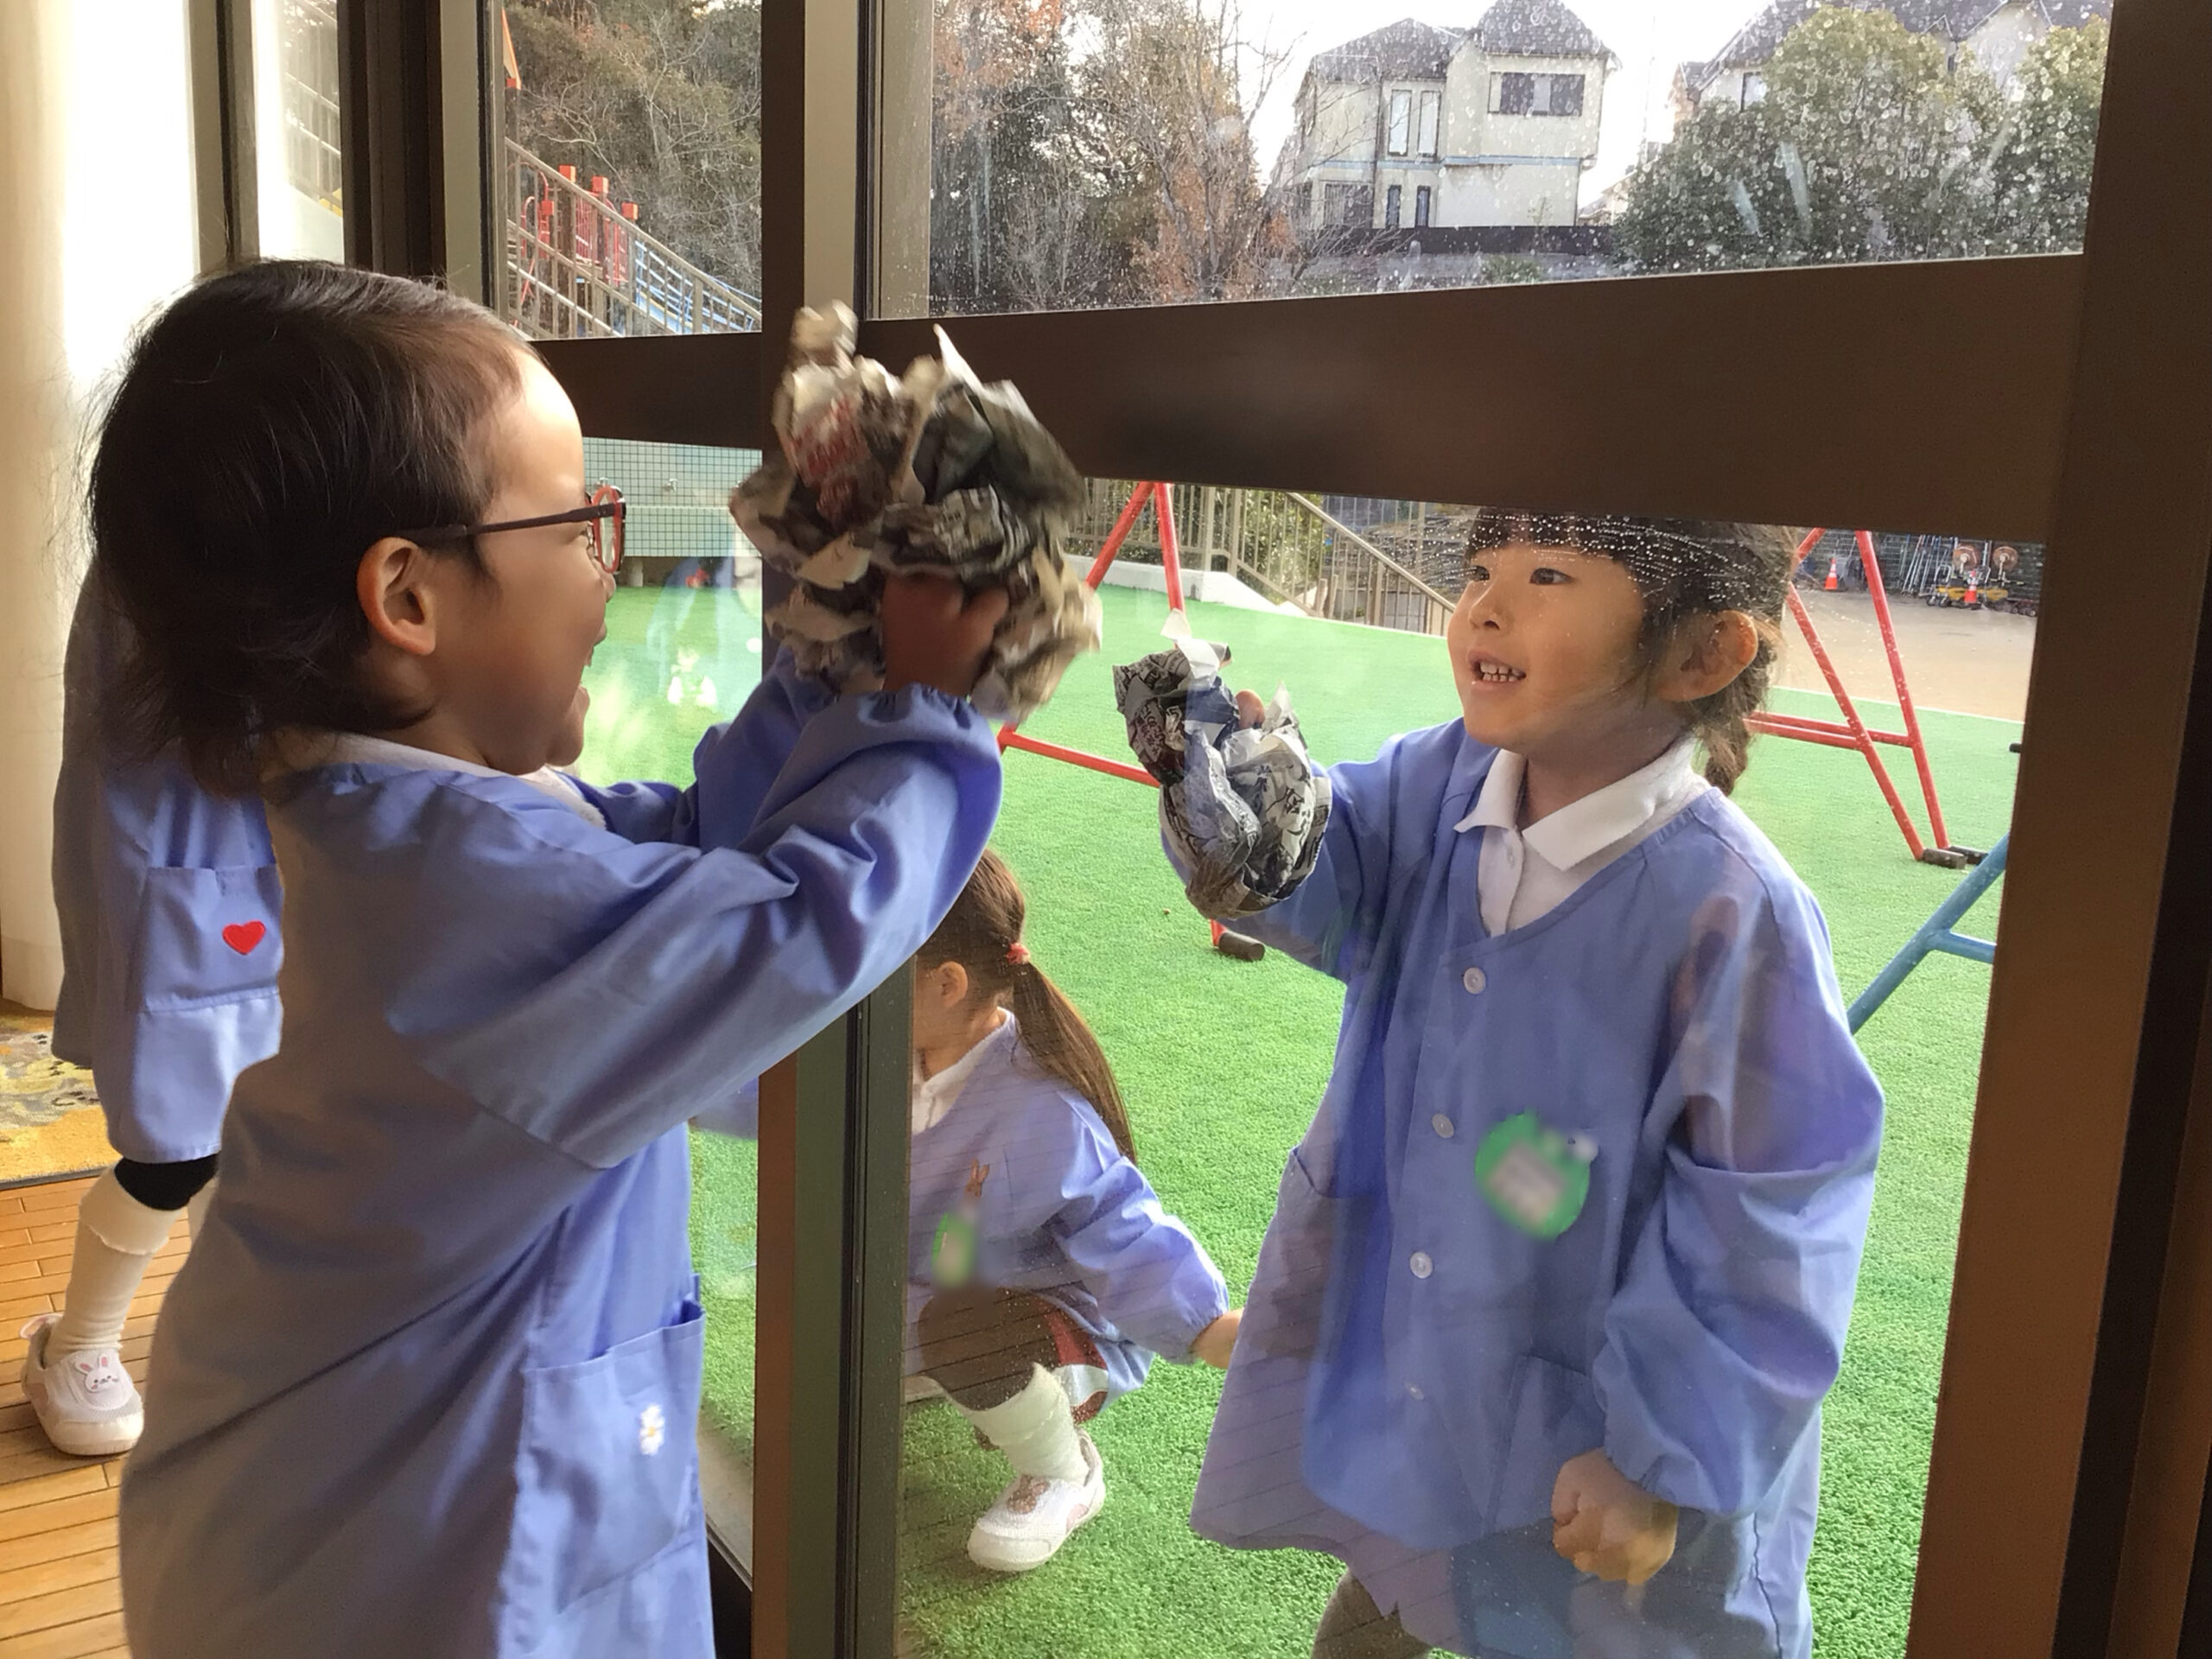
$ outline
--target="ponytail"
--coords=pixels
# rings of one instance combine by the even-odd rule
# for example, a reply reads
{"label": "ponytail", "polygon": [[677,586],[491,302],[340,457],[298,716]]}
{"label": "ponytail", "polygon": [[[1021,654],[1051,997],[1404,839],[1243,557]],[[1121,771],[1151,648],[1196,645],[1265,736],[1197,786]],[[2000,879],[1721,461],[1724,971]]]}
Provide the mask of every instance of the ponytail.
{"label": "ponytail", "polygon": [[1023,937],[1027,903],[1011,870],[995,854],[987,849],[965,888],[919,955],[923,967],[957,961],[969,978],[973,995],[1007,1007],[1019,1026],[1022,1045],[1041,1071],[1091,1104],[1123,1156],[1135,1160],[1134,1146],[1118,1083],[1095,1034],[1079,1011],[1030,958]]}
{"label": "ponytail", "polygon": [[1033,963],[1015,964],[1007,1004],[1020,1027],[1023,1044],[1041,1068],[1092,1105],[1124,1157],[1135,1161],[1135,1154],[1122,1098],[1109,1064],[1084,1015]]}

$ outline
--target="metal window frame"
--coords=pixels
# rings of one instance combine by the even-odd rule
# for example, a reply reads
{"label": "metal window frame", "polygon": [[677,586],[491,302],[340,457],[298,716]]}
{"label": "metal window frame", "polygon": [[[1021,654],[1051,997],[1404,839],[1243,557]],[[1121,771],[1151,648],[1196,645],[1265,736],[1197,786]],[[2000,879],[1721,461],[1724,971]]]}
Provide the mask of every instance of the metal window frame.
{"label": "metal window frame", "polygon": [[[1014,377],[1088,472],[1412,498],[1961,531],[2044,539],[2051,546],[1974,1128],[1909,1653],[2176,1652],[2184,1618],[2204,1622],[2202,1448],[2212,1442],[2204,1257],[2212,1116],[2212,884],[2191,857],[2212,822],[2212,636],[2206,607],[2212,512],[2212,223],[2170,206],[2212,197],[2212,15],[2196,0],[2129,0],[2114,16],[2094,206],[2084,254],[958,321],[961,347],[982,373]],[[897,1330],[886,1287],[903,1276],[904,991],[887,988],[814,1041],[764,1093],[758,1650],[777,1656],[883,1655],[895,1601],[895,1488]],[[766,339],[779,342],[798,297],[866,297],[875,313],[918,308],[912,156],[877,147],[926,94],[911,0],[763,0]],[[758,445],[779,351],[753,337],[571,343],[546,351],[595,434]],[[453,257],[456,167],[429,168],[407,130],[459,130],[431,112],[418,92],[360,124],[364,254],[403,270]],[[424,30],[357,34],[349,89],[397,86],[376,60]],[[864,348],[893,359],[928,347],[926,323],[879,316],[864,323]],[[1907,385],[1943,386],[1943,409],[1884,402]]]}

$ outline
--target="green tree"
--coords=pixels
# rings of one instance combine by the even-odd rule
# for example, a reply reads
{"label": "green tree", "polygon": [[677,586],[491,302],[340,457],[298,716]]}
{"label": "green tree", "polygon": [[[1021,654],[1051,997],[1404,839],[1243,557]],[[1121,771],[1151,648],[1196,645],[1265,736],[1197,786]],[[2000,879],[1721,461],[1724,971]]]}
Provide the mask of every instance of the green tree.
{"label": "green tree", "polygon": [[2079,245],[2102,72],[2105,26],[2053,31],[2031,51],[2009,99],[1969,56],[1950,65],[1942,41],[1910,33],[1887,13],[1835,5],[1815,12],[1790,33],[1767,67],[1765,97],[1745,108],[1701,108],[1630,177],[1615,233],[1616,255],[1634,270],[1688,270],[1929,257]]}
{"label": "green tree", "polygon": [[509,135],[549,164],[575,163],[582,175],[605,175],[614,200],[637,202],[642,227],[717,278],[756,293],[760,276],[760,132],[759,9],[753,0],[508,0],[505,11],[522,86],[508,99]]}
{"label": "green tree", "polygon": [[2000,137],[1991,170],[1996,241],[2005,251],[2067,251],[2082,245],[2109,34],[2106,22],[2095,18],[2082,28],[2051,31],[2031,49],[2020,67],[2018,96]]}

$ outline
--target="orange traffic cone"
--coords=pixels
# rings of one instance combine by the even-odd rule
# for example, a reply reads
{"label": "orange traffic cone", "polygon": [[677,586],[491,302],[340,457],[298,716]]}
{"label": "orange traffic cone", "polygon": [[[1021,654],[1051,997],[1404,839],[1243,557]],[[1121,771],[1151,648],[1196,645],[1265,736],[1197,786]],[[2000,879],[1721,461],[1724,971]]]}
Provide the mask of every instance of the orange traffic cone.
{"label": "orange traffic cone", "polygon": [[1838,560],[1832,558],[1824,584],[1824,591],[1837,591],[1839,588],[1838,568]]}

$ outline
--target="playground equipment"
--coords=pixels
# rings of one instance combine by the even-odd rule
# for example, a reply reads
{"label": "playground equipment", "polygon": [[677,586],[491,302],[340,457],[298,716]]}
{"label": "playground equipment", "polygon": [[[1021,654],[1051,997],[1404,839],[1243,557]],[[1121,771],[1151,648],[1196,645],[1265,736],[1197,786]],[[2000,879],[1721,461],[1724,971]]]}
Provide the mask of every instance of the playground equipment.
{"label": "playground equipment", "polygon": [[[2009,832],[2000,838],[1851,1004],[1847,1014],[1850,1030],[1855,1034],[1930,952],[1951,954],[1988,965],[1993,963],[1994,942],[1957,932],[1956,925],[2005,870],[2009,846]],[[2012,753],[2019,753],[2019,743],[2010,745]]]}
{"label": "playground equipment", "polygon": [[[1878,558],[1870,532],[1854,532],[1859,560],[1883,641],[1904,730],[1895,732],[1873,728],[1863,719],[1841,679],[1793,580],[1787,596],[1789,609],[1844,716],[1839,721],[1766,711],[1751,717],[1753,730],[1826,746],[1855,749],[1865,758],[1915,860],[1945,868],[1963,868],[1985,859],[1981,850],[1952,845],[1946,828],[1928,754],[1897,641]],[[1911,750],[1931,832],[1924,842],[1882,760],[1878,747],[1886,743]],[[1800,565],[1827,532],[1817,527],[1808,531],[1796,550],[1796,563]]]}
{"label": "playground equipment", "polygon": [[[1169,615],[1162,633],[1179,641],[1192,637],[1185,607],[1178,536],[1170,486],[1159,481],[1137,482],[1084,581],[1095,591],[1100,586],[1128,536],[1148,505],[1154,509],[1159,531]],[[1016,749],[1158,789],[1158,783],[1141,766],[1030,737],[1009,722],[999,732],[999,750]],[[1258,960],[1265,947],[1212,921],[1210,925],[1214,948],[1241,960]]]}

